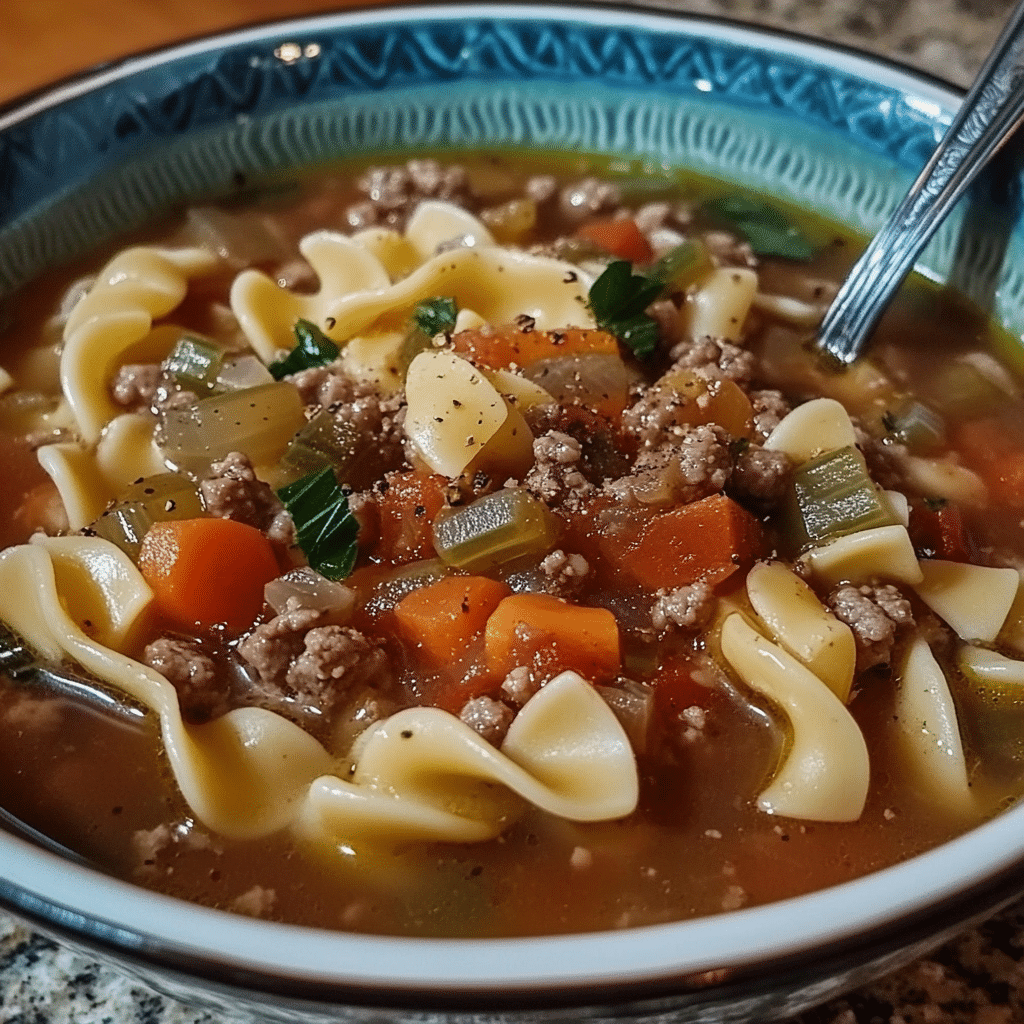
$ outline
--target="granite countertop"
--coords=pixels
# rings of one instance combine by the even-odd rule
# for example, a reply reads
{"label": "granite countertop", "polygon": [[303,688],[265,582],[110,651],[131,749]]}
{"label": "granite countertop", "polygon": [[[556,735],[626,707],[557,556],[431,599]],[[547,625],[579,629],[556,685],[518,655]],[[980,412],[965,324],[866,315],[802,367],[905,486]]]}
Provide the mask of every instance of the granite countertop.
{"label": "granite countertop", "polygon": [[[689,12],[716,14],[792,30],[883,54],[962,85],[971,81],[1010,7],[1009,0],[663,0],[658,6]],[[907,967],[803,1016],[805,1024],[1008,1024],[1024,1020],[1024,900]],[[0,1024],[213,1024],[214,1018],[140,988],[136,982],[63,948],[0,912]],[[123,22],[140,26],[135,37],[112,41],[105,28],[119,24],[115,8],[121,0],[78,0],[49,12],[60,19],[66,38],[87,42],[55,65],[54,74],[64,73],[119,52],[167,41],[179,31],[174,25],[191,24],[190,32],[323,7],[314,0],[245,0],[202,6],[207,23],[177,18],[194,0],[178,0],[133,8],[148,17]],[[47,0],[3,0],[0,22],[0,100],[47,80],[36,65],[17,60],[46,28]],[[93,17],[102,19],[105,34],[89,50],[89,32],[75,33],[75,18],[85,26]]]}

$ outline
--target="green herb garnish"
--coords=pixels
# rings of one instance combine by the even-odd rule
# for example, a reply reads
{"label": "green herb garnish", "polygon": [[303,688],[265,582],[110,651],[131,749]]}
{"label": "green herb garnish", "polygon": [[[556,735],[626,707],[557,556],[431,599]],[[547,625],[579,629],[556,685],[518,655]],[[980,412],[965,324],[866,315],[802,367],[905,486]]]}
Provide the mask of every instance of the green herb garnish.
{"label": "green herb garnish", "polygon": [[659,338],[658,325],[644,310],[661,295],[666,283],[662,280],[633,274],[630,261],[613,261],[594,282],[589,293],[589,304],[599,327],[616,336],[639,357],[648,356],[656,349]]}
{"label": "green herb garnish", "polygon": [[280,380],[287,375],[311,368],[326,365],[333,361],[339,354],[339,348],[319,327],[307,320],[299,319],[294,328],[297,344],[286,356],[270,364],[268,368],[275,380]]}
{"label": "green herb garnish", "polygon": [[331,466],[313,472],[276,491],[294,520],[297,541],[312,568],[331,580],[343,580],[352,572],[357,558],[359,525],[349,506],[347,494],[338,484]]}
{"label": "green herb garnish", "polygon": [[761,200],[742,196],[724,196],[703,204],[703,211],[714,220],[724,223],[744,238],[750,245],[753,252],[759,257],[776,257],[803,262],[809,261],[815,252],[802,232],[779,210]]}
{"label": "green herb garnish", "polygon": [[428,299],[418,304],[413,313],[411,318],[416,328],[431,339],[438,334],[449,333],[455,329],[457,313],[457,306],[454,298],[438,296]]}

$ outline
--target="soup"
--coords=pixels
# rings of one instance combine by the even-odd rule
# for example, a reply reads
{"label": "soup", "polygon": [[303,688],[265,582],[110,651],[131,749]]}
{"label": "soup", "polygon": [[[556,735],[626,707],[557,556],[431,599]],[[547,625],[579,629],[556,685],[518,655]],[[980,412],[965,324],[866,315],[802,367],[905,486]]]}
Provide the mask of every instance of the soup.
{"label": "soup", "polygon": [[[838,883],[914,855],[997,813],[1021,792],[1024,601],[1018,600],[1023,450],[1018,382],[990,353],[997,340],[982,317],[934,287],[914,281],[882,325],[870,359],[841,374],[819,366],[806,345],[855,247],[832,227],[705,182],[590,163],[482,155],[452,166],[425,159],[322,175],[218,207],[200,207],[91,266],[40,282],[19,299],[6,341],[10,381],[0,403],[9,466],[0,590],[7,678],[0,689],[0,805],[108,871],[183,898],[272,920],[409,935],[525,935],[637,926],[756,905]],[[79,681],[69,691],[39,666]]]}

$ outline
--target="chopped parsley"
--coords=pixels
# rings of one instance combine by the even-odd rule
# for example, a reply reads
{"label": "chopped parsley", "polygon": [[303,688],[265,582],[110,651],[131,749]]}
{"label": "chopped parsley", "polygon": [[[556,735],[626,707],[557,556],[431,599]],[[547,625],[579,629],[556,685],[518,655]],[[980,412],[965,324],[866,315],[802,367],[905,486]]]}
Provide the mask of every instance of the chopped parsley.
{"label": "chopped parsley", "polygon": [[332,467],[328,466],[311,473],[281,488],[277,492],[294,521],[297,540],[311,567],[329,579],[338,580],[346,578],[353,570],[357,555],[359,525],[349,506],[347,494],[338,484]]}
{"label": "chopped parsley", "polygon": [[440,334],[450,333],[455,329],[457,313],[457,306],[454,298],[438,296],[425,300],[417,305],[411,317],[414,327],[430,338]]}
{"label": "chopped parsley", "polygon": [[295,325],[296,346],[284,357],[270,364],[268,368],[275,380],[280,380],[284,377],[302,370],[329,364],[339,355],[339,348],[322,330],[310,321],[299,319]]}
{"label": "chopped parsley", "polygon": [[594,282],[589,293],[589,304],[599,327],[617,337],[640,358],[648,356],[656,349],[659,338],[658,324],[644,312],[650,304],[661,295],[665,285],[663,280],[633,274],[630,261],[613,261]]}
{"label": "chopped parsley", "polygon": [[762,257],[776,257],[802,262],[810,261],[815,251],[801,231],[780,210],[759,199],[741,196],[724,196],[705,203],[702,208],[708,216],[732,229],[747,241],[755,255]]}

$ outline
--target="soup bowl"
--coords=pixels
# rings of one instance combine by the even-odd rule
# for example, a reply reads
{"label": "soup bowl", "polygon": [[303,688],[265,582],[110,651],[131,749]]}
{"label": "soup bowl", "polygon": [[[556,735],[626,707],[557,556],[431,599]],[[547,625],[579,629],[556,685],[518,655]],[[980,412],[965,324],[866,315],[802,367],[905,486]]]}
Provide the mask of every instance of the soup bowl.
{"label": "soup bowl", "polygon": [[[401,8],[333,15],[248,29],[146,54],[64,83],[0,111],[0,295],[191,200],[235,196],[243,186],[341,158],[480,150],[586,152],[648,165],[677,167],[779,200],[865,235],[878,228],[941,137],[961,97],[955,90],[885,62],[797,38],[720,22],[635,9],[469,5]],[[349,934],[251,919],[172,899],[67,860],[11,833],[0,832],[0,901],[9,911],[63,942],[116,965],[159,991],[225,1016],[287,1021],[668,1019],[711,1020],[769,1019],[794,1014],[909,961],[1015,898],[1021,887],[1023,808],[1013,807],[962,836],[903,863],[813,894],[692,920],[589,934],[503,939],[419,939]],[[980,199],[946,222],[920,261],[924,275],[954,284],[1005,329],[1005,356],[1015,360],[1024,328],[1022,227]]]}

